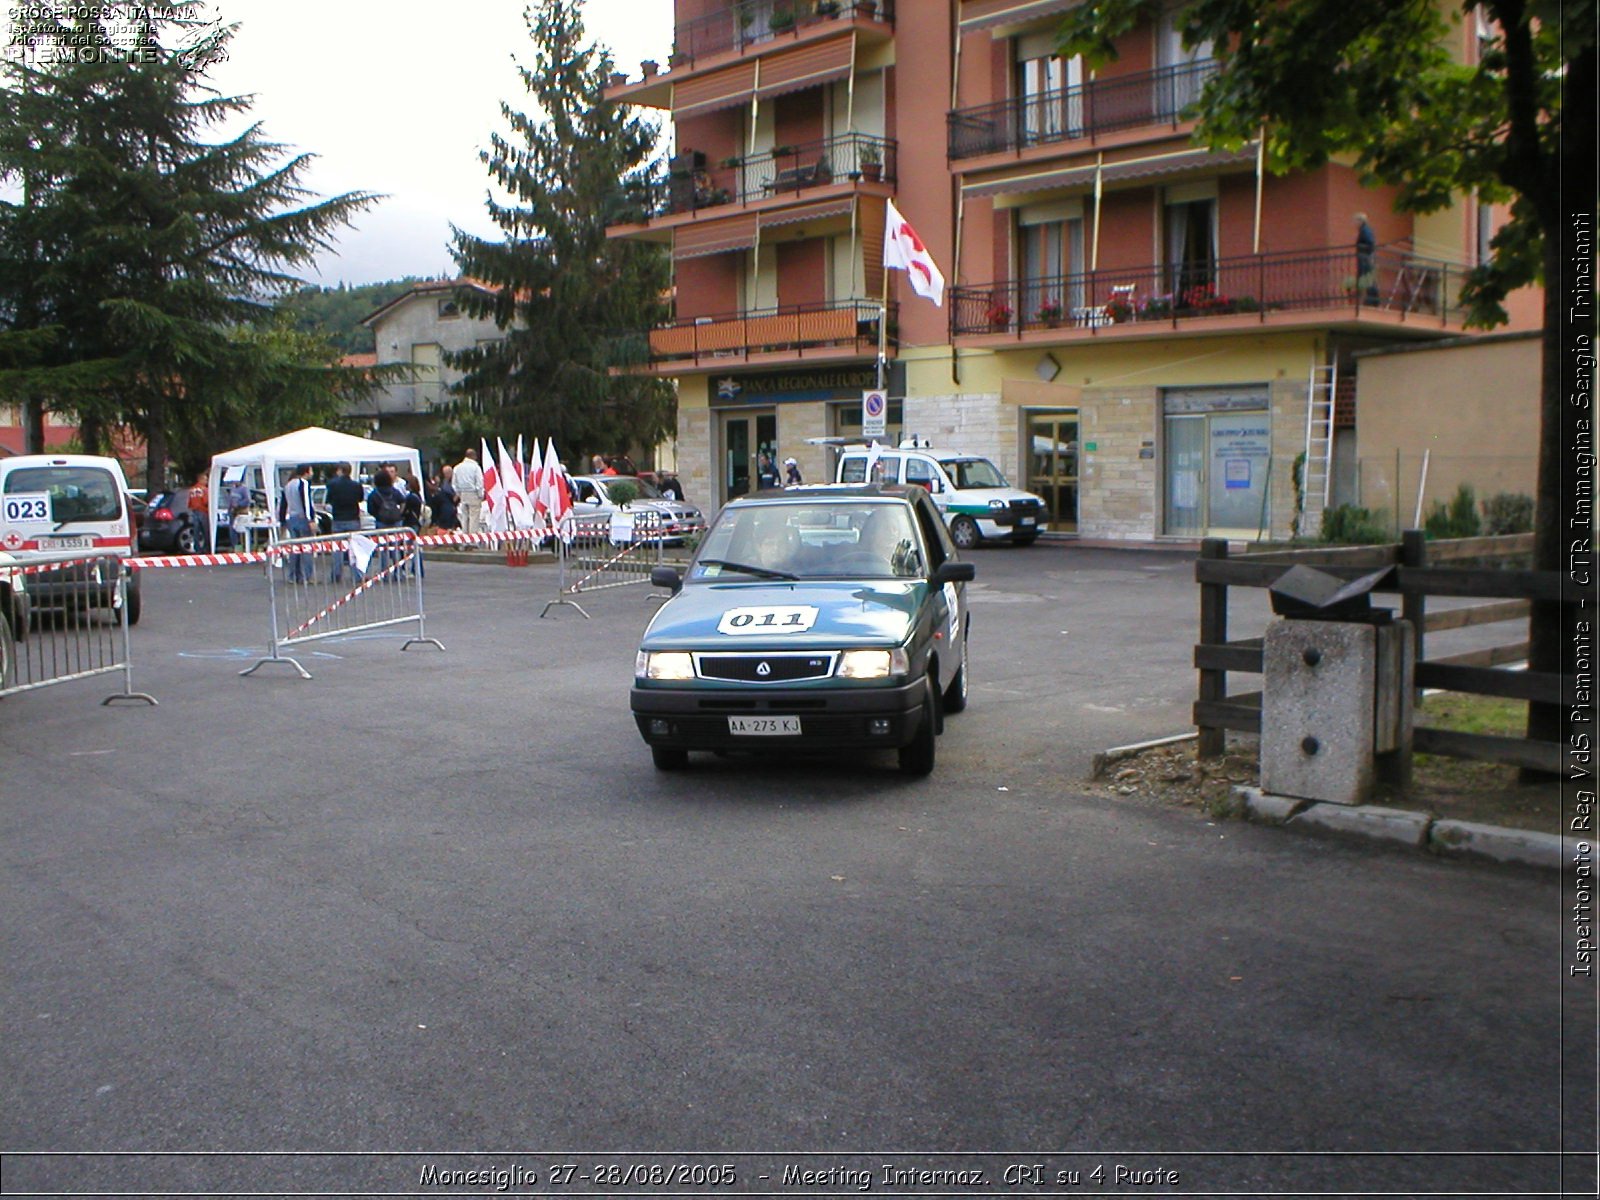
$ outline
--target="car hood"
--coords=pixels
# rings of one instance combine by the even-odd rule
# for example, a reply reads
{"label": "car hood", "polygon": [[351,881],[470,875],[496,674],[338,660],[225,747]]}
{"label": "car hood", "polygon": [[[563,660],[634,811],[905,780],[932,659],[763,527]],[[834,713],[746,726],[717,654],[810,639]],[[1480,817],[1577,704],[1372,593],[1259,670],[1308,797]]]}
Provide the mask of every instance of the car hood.
{"label": "car hood", "polygon": [[991,500],[1000,500],[1008,503],[1015,500],[1038,502],[1042,504],[1042,499],[1036,495],[1013,487],[995,487],[993,488],[973,488],[960,491],[958,505],[963,508],[986,508]]}
{"label": "car hood", "polygon": [[895,645],[907,640],[917,610],[926,598],[929,585],[923,580],[826,581],[807,580],[796,583],[690,583],[658,610],[642,640],[645,649],[683,649],[733,651],[744,649],[806,649],[859,645]]}

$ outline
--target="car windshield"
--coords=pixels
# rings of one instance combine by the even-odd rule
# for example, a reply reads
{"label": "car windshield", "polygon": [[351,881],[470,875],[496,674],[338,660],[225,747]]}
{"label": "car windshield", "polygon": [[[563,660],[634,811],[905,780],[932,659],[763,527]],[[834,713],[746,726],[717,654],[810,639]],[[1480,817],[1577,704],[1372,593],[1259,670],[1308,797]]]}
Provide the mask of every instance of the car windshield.
{"label": "car windshield", "polygon": [[117,483],[109,471],[97,467],[79,466],[45,466],[15,469],[6,476],[5,489],[7,493],[48,493],[50,497],[52,520],[58,525],[82,521],[114,521],[122,516],[122,506]]}
{"label": "car windshield", "polygon": [[916,578],[924,573],[921,543],[911,509],[902,502],[843,500],[733,506],[724,509],[707,535],[688,575],[690,581],[786,578]]}
{"label": "car windshield", "polygon": [[629,476],[609,478],[599,481],[599,485],[606,495],[608,500],[614,503],[618,503],[617,494],[619,488],[624,494],[630,486],[636,494],[625,499],[641,499],[660,500],[664,498],[659,490],[655,485],[644,479]]}
{"label": "car windshield", "polygon": [[1005,477],[989,460],[982,458],[962,458],[941,461],[941,465],[950,477],[955,487],[960,490],[980,488],[1001,488],[1010,486]]}

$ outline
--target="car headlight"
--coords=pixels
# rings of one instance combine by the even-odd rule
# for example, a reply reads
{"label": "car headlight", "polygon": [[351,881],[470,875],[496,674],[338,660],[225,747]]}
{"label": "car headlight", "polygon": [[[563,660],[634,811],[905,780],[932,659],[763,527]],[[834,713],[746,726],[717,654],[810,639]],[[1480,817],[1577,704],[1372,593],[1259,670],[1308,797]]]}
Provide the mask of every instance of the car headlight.
{"label": "car headlight", "polygon": [[695,678],[692,656],[685,651],[662,651],[654,652],[640,650],[636,657],[636,677],[646,679],[680,681],[691,680]]}
{"label": "car headlight", "polygon": [[1007,506],[1007,502],[999,499],[991,499],[988,503],[988,507],[992,510],[1004,510]]}
{"label": "car headlight", "polygon": [[901,646],[891,650],[880,649],[846,650],[841,656],[837,672],[840,678],[863,680],[881,679],[904,675],[909,672],[909,661],[907,651]]}

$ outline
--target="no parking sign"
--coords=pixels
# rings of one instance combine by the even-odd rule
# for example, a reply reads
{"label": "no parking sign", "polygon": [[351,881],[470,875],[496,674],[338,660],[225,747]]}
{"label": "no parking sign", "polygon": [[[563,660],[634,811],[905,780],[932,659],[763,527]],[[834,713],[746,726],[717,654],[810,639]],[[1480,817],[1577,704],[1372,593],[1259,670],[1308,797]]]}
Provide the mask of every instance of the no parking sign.
{"label": "no parking sign", "polygon": [[863,392],[862,409],[862,436],[867,437],[880,437],[886,434],[886,420],[887,402],[886,393],[881,390],[869,390]]}

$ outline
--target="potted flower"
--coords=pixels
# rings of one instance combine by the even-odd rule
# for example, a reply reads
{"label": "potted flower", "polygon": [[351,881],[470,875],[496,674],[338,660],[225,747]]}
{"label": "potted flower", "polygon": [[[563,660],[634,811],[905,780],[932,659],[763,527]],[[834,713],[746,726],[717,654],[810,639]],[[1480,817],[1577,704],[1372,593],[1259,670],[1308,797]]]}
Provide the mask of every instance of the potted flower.
{"label": "potted flower", "polygon": [[741,155],[734,153],[720,160],[720,166],[725,169],[737,169],[741,167],[744,161]]}
{"label": "potted flower", "polygon": [[1059,300],[1053,299],[1047,299],[1040,304],[1036,314],[1038,320],[1051,328],[1059,325],[1063,312],[1062,306]]}
{"label": "potted flower", "polygon": [[794,29],[796,19],[793,10],[789,8],[781,8],[773,11],[768,22],[769,29],[775,33]]}
{"label": "potted flower", "polygon": [[690,55],[683,51],[681,51],[675,42],[668,61],[669,70],[676,70],[689,65],[690,61]]}
{"label": "potted flower", "polygon": [[609,82],[610,86],[615,88],[625,86],[628,81],[628,75],[624,72],[613,72],[609,78]]}
{"label": "potted flower", "polygon": [[640,64],[643,78],[648,79],[655,76],[659,70],[659,63],[655,60],[642,60]]}
{"label": "potted flower", "polygon": [[867,142],[860,148],[859,157],[862,175],[867,181],[876,182],[882,179],[882,153],[880,148],[875,142]]}
{"label": "potted flower", "polygon": [[1134,305],[1131,299],[1125,296],[1119,295],[1109,301],[1105,306],[1106,317],[1113,322],[1127,322],[1132,320],[1135,312]]}
{"label": "potted flower", "polygon": [[994,330],[1004,330],[1009,328],[1013,315],[1013,311],[1008,305],[1001,301],[995,301],[990,306],[987,313],[988,322]]}

